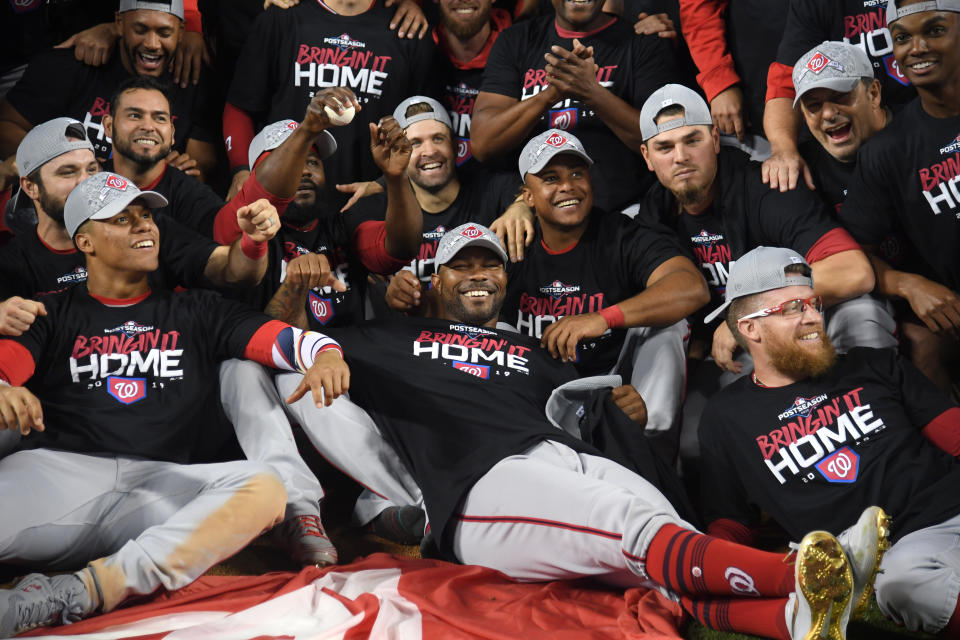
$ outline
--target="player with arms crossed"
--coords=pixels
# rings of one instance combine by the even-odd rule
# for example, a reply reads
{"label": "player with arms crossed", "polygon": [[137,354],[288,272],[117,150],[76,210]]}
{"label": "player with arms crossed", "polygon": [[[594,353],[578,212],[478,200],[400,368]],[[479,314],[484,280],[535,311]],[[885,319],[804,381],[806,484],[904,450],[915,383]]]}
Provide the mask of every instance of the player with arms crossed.
{"label": "player with arms crossed", "polygon": [[34,573],[10,590],[0,591],[0,636],[8,637],[37,626],[73,621],[113,609],[130,596],[183,587],[282,519],[286,498],[283,486],[268,466],[248,461],[203,465],[184,464],[215,408],[217,361],[227,357],[248,357],[269,366],[306,373],[292,400],[312,389],[313,401],[330,403],[349,386],[349,375],[336,342],[319,333],[305,332],[199,289],[180,293],[151,289],[146,276],[158,267],[159,232],[150,211],[167,203],[157,192],[142,192],[121,176],[104,172],[90,177],[70,193],[64,211],[65,227],[86,259],[88,281],[43,299],[46,312],[20,337],[0,339],[0,428],[19,430],[23,435],[18,451],[0,460],[0,491],[9,497],[0,529],[0,561],[68,570],[88,562],[80,571],[50,578]]}

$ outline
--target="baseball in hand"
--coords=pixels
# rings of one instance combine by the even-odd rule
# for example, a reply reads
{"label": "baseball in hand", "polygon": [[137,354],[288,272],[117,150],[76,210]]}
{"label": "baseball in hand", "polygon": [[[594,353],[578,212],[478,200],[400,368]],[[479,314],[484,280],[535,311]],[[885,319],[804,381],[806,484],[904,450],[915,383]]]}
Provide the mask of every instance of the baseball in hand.
{"label": "baseball in hand", "polygon": [[354,106],[350,105],[344,108],[342,114],[339,114],[328,106],[324,105],[324,110],[331,124],[338,126],[342,126],[350,123],[355,115],[355,110]]}

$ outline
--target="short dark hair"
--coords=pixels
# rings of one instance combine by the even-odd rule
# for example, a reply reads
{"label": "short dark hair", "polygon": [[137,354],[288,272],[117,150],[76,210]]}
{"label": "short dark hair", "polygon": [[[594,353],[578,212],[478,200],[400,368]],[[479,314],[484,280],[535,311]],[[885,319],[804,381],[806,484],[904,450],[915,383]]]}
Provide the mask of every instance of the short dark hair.
{"label": "short dark hair", "polygon": [[662,118],[673,116],[684,116],[686,111],[684,106],[680,104],[671,104],[657,112],[657,113],[654,117],[654,123],[659,124]]}
{"label": "short dark hair", "polygon": [[434,110],[433,106],[426,102],[417,102],[408,106],[404,113],[404,117],[406,118],[425,113],[432,113]]}
{"label": "short dark hair", "polygon": [[139,90],[141,89],[158,91],[163,95],[169,106],[171,103],[172,89],[168,83],[152,76],[132,76],[122,81],[115,89],[110,97],[109,108],[111,114],[115,114],[117,106],[120,101],[122,94],[128,91]]}
{"label": "short dark hair", "polygon": [[[748,351],[746,339],[739,330],[738,323],[739,319],[758,310],[758,300],[762,293],[758,293],[735,298],[731,303],[728,309],[725,322],[738,345]],[[809,265],[805,263],[788,264],[784,269],[784,274],[797,274],[809,277],[812,273]]]}

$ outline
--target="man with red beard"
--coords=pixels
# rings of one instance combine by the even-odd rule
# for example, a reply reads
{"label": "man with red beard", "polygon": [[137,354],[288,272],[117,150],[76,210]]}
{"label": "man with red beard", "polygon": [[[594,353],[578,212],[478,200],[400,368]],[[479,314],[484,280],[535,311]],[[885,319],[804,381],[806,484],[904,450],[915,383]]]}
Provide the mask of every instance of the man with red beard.
{"label": "man with red beard", "polygon": [[505,9],[492,8],[493,0],[439,0],[441,23],[434,28],[433,37],[438,47],[435,68],[439,75],[440,100],[448,109],[453,122],[456,150],[456,166],[460,172],[472,172],[485,166],[473,158],[470,141],[471,118],[475,101],[480,89],[483,70],[495,41],[502,31],[512,24],[511,16]]}
{"label": "man with red beard", "polygon": [[[109,99],[120,82],[129,76],[153,76],[172,84],[167,68],[180,43],[183,31],[184,9],[182,0],[167,2],[146,2],[123,0],[116,15],[117,30],[121,34],[117,54],[106,65],[94,67],[77,61],[70,50],[53,50],[37,56],[30,64],[23,77],[0,104],[0,157],[11,156],[27,132],[37,124],[62,116],[72,117],[83,122],[98,159],[102,161],[111,155],[111,143],[102,119],[110,113]],[[172,89],[171,112],[176,122],[178,137],[172,149],[181,154],[185,152],[194,159],[203,176],[213,170],[216,161],[213,128],[216,124],[215,114],[208,113],[210,101],[203,93],[204,82],[198,86],[191,84],[185,87],[176,86]],[[58,90],[51,91],[52,82]]]}
{"label": "man with red beard", "polygon": [[[877,557],[861,557],[851,562],[855,579],[879,569],[875,584],[880,611],[909,628],[956,638],[960,632],[960,577],[956,541],[960,528],[960,467],[954,457],[960,454],[960,411],[916,369],[887,349],[856,348],[838,356],[824,330],[821,297],[815,294],[811,268],[796,251],[760,246],[741,257],[732,267],[725,302],[708,319],[727,309],[726,325],[754,361],[754,373],[728,386],[708,402],[700,426],[703,472],[703,507],[710,534],[749,545],[761,510],[768,513],[796,540],[811,526],[837,534],[841,543],[890,526],[892,545],[877,568]],[[869,590],[855,594],[862,608],[869,598]]]}

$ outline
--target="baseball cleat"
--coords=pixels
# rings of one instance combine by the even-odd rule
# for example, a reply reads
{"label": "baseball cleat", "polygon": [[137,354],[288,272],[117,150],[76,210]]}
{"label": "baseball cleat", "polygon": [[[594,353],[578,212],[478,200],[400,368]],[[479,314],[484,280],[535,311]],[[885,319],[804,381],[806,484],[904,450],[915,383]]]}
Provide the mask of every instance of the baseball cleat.
{"label": "baseball cleat", "polygon": [[336,564],[337,560],[337,551],[324,530],[319,515],[302,515],[290,518],[284,521],[273,530],[274,542],[280,547],[287,551],[294,560],[304,566],[316,565],[320,567]]}
{"label": "baseball cleat", "polygon": [[864,510],[856,524],[842,532],[837,538],[847,555],[854,578],[853,607],[852,618],[859,618],[867,608],[873,589],[873,584],[879,569],[884,554],[890,546],[889,535],[890,519],[881,507],[871,506]]}
{"label": "baseball cleat", "polygon": [[822,638],[833,640],[845,640],[845,629],[850,616],[853,591],[853,575],[846,555],[838,540],[826,531],[815,531],[806,535],[801,542],[797,554],[795,568],[795,600],[791,628],[791,639],[796,640],[816,640]]}
{"label": "baseball cleat", "polygon": [[81,579],[75,574],[61,575],[50,577],[40,574],[30,574],[24,578],[11,589],[0,590],[0,637],[8,638],[38,627],[76,622],[93,612],[93,603]]}
{"label": "baseball cleat", "polygon": [[426,519],[424,511],[417,507],[408,505],[406,506],[391,506],[382,511],[369,525],[372,533],[386,540],[402,545],[419,545],[424,537],[424,530]]}

